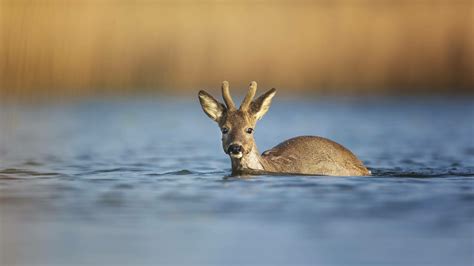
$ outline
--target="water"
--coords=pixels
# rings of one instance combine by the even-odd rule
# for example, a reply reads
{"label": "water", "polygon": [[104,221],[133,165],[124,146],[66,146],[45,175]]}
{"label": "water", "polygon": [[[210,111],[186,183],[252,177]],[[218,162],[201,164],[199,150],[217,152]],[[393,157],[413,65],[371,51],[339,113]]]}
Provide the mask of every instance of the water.
{"label": "water", "polygon": [[230,172],[230,163],[220,148],[220,134],[215,124],[203,114],[195,99],[187,101],[168,98],[95,101],[45,106],[3,106],[0,111],[0,265],[246,265],[472,265],[474,250],[474,111],[472,99],[380,99],[358,100],[324,99],[313,101],[277,99],[267,115],[256,127],[257,144],[262,152],[289,137],[312,134],[328,137],[350,148],[374,173],[374,177],[260,176],[247,179],[226,178]]}

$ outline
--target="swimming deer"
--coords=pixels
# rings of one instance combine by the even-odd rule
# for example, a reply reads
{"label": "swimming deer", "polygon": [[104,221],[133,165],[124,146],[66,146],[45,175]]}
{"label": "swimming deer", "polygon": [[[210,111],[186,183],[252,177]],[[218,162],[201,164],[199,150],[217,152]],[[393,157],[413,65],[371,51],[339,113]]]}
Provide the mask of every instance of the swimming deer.
{"label": "swimming deer", "polygon": [[248,91],[238,110],[230,95],[228,81],[223,81],[222,86],[222,94],[225,105],[219,102],[208,93],[202,90],[198,94],[200,103],[203,110],[211,119],[218,123],[222,133],[222,145],[225,153],[229,155],[232,163],[232,175],[243,175],[261,173],[298,174],[313,175],[344,176],[357,176],[370,175],[369,171],[353,153],[341,145],[323,137],[311,136],[300,136],[285,141],[271,149],[264,152],[260,155],[254,140],[254,135],[256,122],[262,118],[269,109],[272,99],[276,93],[276,89],[271,89],[254,100],[257,88],[256,81],[251,82]]}

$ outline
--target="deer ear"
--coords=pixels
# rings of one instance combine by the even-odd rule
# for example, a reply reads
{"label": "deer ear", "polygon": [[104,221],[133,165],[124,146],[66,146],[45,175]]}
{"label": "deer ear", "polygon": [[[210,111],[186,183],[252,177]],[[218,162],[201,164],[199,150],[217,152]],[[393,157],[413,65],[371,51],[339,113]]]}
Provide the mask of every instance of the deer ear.
{"label": "deer ear", "polygon": [[276,90],[277,89],[273,88],[268,91],[260,96],[252,102],[250,108],[249,112],[258,120],[259,120],[265,115],[269,108],[271,104],[272,99],[276,93]]}
{"label": "deer ear", "polygon": [[219,123],[219,122],[223,115],[226,109],[224,105],[223,104],[219,102],[208,93],[202,90],[198,93],[200,103],[203,110],[206,114],[209,117],[213,120]]}

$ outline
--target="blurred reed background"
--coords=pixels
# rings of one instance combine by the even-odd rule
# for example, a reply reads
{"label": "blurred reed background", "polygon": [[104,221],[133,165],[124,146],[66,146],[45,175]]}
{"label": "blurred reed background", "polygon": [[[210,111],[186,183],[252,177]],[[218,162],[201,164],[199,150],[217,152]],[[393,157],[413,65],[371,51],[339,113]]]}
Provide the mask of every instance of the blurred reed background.
{"label": "blurred reed background", "polygon": [[277,87],[288,93],[293,91],[327,94],[408,94],[416,93],[455,94],[473,93],[474,82],[474,1],[436,0],[319,0],[311,1],[186,0],[0,0],[0,98],[7,99],[38,100],[44,98],[59,98],[158,92],[188,94],[203,88],[217,88],[224,78],[243,90],[250,80],[256,80],[264,87]]}

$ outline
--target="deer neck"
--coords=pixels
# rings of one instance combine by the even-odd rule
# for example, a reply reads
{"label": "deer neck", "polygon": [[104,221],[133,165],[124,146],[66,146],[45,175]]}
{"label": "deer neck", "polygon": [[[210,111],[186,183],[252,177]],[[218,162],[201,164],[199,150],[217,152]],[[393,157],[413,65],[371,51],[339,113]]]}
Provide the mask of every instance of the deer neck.
{"label": "deer neck", "polygon": [[264,169],[264,159],[261,157],[259,152],[255,144],[254,143],[252,150],[248,154],[244,154],[241,158],[232,158],[231,156],[232,168],[232,172],[233,174],[237,174],[250,170],[263,171]]}

